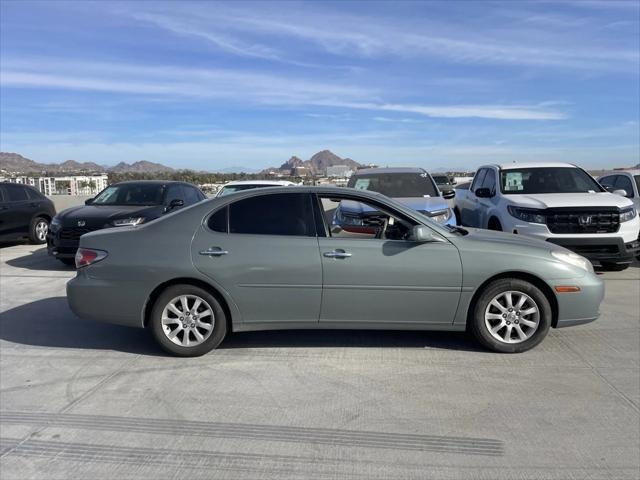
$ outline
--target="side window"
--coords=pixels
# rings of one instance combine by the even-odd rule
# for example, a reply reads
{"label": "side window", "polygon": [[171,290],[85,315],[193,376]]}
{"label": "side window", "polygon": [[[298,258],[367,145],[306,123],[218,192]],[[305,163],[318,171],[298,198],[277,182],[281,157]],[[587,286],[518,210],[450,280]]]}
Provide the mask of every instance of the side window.
{"label": "side window", "polygon": [[200,201],[201,197],[198,191],[193,187],[187,185],[183,185],[184,198],[187,205],[191,205]]}
{"label": "side window", "polygon": [[28,200],[28,196],[25,188],[19,185],[6,184],[5,187],[5,191],[7,195],[8,201],[12,202],[23,201]]}
{"label": "side window", "polygon": [[346,198],[320,197],[321,212],[328,227],[330,237],[341,238],[375,239],[392,240],[408,240],[415,223],[398,217],[381,210],[375,205]]}
{"label": "side window", "polygon": [[25,189],[29,198],[33,200],[43,200],[44,196],[38,191],[33,188],[27,188]]}
{"label": "side window", "polygon": [[617,175],[609,175],[611,176],[603,177],[599,182],[600,184],[607,189],[613,189],[616,179]]}
{"label": "side window", "polygon": [[212,214],[209,218],[207,224],[209,229],[217,232],[226,233],[228,232],[228,206],[226,206]]}
{"label": "side window", "polygon": [[175,199],[179,199],[184,201],[184,197],[181,185],[177,184],[170,184],[167,188],[165,196],[165,203],[168,204]]}
{"label": "side window", "polygon": [[491,169],[487,169],[486,174],[483,180],[482,187],[484,188],[488,188],[491,192],[495,192],[496,184],[496,178],[495,171]]}
{"label": "side window", "polygon": [[281,194],[266,194],[241,200],[229,205],[229,232],[239,234],[278,235],[315,237],[316,233],[312,209],[311,196],[305,193],[285,193]]}
{"label": "side window", "polygon": [[629,177],[625,175],[618,175],[615,184],[615,189],[624,189],[627,193],[627,198],[633,198],[634,195],[633,186]]}
{"label": "side window", "polygon": [[474,191],[482,185],[487,170],[488,169],[484,168],[480,170],[479,170],[475,176],[471,185],[470,190]]}

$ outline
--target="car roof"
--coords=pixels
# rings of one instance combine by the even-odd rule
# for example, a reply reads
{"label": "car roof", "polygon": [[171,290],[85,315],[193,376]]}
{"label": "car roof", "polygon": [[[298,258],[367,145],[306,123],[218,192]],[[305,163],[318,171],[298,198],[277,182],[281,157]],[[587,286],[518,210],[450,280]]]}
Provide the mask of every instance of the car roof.
{"label": "car roof", "polygon": [[267,185],[282,186],[286,186],[295,185],[295,182],[286,181],[264,180],[244,180],[240,181],[230,181],[223,186],[244,185]]}
{"label": "car roof", "polygon": [[155,185],[176,184],[183,184],[194,185],[188,182],[172,180],[127,180],[111,184],[110,186],[126,184],[142,184]]}
{"label": "car roof", "polygon": [[510,163],[505,163],[486,165],[479,168],[492,167],[497,167],[503,170],[519,169],[528,168],[578,168],[576,165],[568,163],[558,162],[512,162]]}
{"label": "car roof", "polygon": [[365,168],[357,170],[353,175],[355,176],[373,174],[381,173],[384,174],[407,173],[425,173],[424,169],[417,167],[379,167],[375,168]]}
{"label": "car roof", "polygon": [[615,170],[603,172],[598,178],[603,178],[601,177],[612,175],[619,174],[640,175],[640,169],[625,169],[621,170]]}

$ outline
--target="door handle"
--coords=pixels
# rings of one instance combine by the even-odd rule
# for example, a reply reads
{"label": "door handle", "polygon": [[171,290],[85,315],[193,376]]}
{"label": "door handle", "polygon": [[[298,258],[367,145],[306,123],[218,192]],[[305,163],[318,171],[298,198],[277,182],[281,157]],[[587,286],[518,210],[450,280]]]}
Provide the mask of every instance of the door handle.
{"label": "door handle", "polygon": [[348,252],[346,252],[342,250],[333,250],[335,251],[324,252],[323,255],[324,257],[333,258],[348,258],[352,256],[352,254]]}
{"label": "door handle", "polygon": [[227,255],[229,252],[218,247],[211,247],[211,248],[199,252],[200,255],[217,257],[220,256]]}

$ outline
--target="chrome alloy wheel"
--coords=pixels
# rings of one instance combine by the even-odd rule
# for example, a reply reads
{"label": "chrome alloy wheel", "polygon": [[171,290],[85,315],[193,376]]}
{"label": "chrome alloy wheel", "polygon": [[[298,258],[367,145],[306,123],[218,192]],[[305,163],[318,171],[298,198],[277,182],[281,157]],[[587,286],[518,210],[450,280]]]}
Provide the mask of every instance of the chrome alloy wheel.
{"label": "chrome alloy wheel", "polygon": [[35,227],[35,231],[36,237],[39,241],[43,242],[46,241],[46,237],[48,232],[48,223],[43,220],[38,221],[38,222]]}
{"label": "chrome alloy wheel", "polygon": [[492,337],[503,343],[515,344],[523,342],[530,338],[538,329],[540,321],[540,313],[539,308],[533,299],[528,295],[519,291],[505,291],[495,296],[488,305],[485,311],[485,325]]}
{"label": "chrome alloy wheel", "polygon": [[215,325],[215,318],[212,307],[202,298],[196,295],[187,294],[189,295],[181,295],[172,299],[165,307],[162,313],[162,329],[167,338],[177,345],[185,347],[191,347],[199,345],[205,341],[212,333]]}

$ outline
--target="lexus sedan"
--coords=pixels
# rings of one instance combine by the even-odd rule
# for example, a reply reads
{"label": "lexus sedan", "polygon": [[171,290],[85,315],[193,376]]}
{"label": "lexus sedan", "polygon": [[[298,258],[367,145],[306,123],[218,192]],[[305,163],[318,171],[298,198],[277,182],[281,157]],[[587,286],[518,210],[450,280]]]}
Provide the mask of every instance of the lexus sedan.
{"label": "lexus sedan", "polygon": [[73,265],[80,238],[84,234],[98,229],[138,225],[152,220],[167,213],[198,202],[206,198],[203,192],[196,186],[187,182],[143,180],[141,181],[127,181],[110,185],[93,198],[87,200],[84,205],[69,208],[61,212],[53,218],[47,237],[48,253],[67,265]]}
{"label": "lexus sedan", "polygon": [[[217,347],[228,332],[277,329],[375,329],[471,331],[482,345],[497,352],[523,352],[539,344],[550,329],[595,321],[604,292],[603,281],[594,274],[590,261],[555,244],[506,233],[441,225],[397,201],[373,192],[331,187],[275,187],[248,191],[204,201],[144,224],[92,232],[82,236],[76,258],[77,274],[67,285],[68,302],[75,313],[83,318],[148,329],[164,350],[179,356],[199,356]],[[376,230],[353,233],[331,222],[333,209],[344,201],[362,203],[368,219],[377,214]]]}

